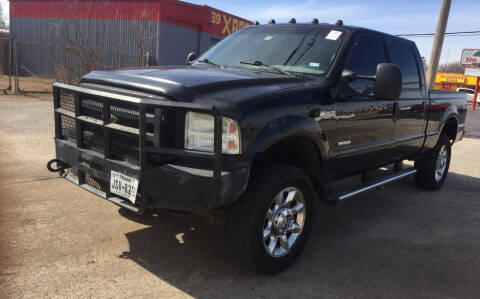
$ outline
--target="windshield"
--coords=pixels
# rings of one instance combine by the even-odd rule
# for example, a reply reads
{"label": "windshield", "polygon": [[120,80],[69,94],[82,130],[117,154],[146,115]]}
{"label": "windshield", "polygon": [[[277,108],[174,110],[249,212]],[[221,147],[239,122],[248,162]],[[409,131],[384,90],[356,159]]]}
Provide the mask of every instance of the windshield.
{"label": "windshield", "polygon": [[241,29],[224,39],[201,56],[194,65],[198,64],[205,60],[228,67],[249,68],[261,69],[267,71],[274,71],[274,67],[292,73],[297,73],[317,75],[325,75],[331,67],[345,37],[345,32],[328,28],[304,26],[272,26],[257,26]]}

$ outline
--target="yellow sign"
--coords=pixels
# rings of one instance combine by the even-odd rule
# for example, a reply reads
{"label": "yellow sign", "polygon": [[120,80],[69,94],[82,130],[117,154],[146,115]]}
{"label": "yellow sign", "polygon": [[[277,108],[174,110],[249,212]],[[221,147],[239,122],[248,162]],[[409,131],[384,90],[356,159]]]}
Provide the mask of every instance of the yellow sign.
{"label": "yellow sign", "polygon": [[243,20],[238,19],[232,16],[221,13],[212,10],[211,15],[210,22],[211,24],[223,26],[223,30],[221,30],[221,35],[227,35],[243,27],[245,27],[251,25],[250,23]]}
{"label": "yellow sign", "polygon": [[438,74],[437,75],[437,82],[444,83],[464,83],[465,79],[465,76],[461,74],[445,73],[440,73]]}

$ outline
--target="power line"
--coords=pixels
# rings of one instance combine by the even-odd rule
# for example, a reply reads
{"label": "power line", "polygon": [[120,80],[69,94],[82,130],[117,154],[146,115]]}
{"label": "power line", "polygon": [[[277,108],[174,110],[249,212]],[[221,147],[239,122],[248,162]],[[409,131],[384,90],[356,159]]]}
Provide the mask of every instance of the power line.
{"label": "power line", "polygon": [[[446,35],[456,35],[463,36],[476,35],[480,34],[480,30],[475,30],[477,31],[468,31],[452,32],[448,32],[444,34]],[[407,37],[411,37],[418,36],[422,37],[427,36],[433,36],[436,34],[434,33],[417,33],[413,34],[399,34],[395,36]]]}
{"label": "power line", "polygon": [[[476,36],[480,36],[480,34],[465,34],[463,35],[453,35],[445,36],[446,38],[453,37],[463,37]],[[431,38],[435,36],[425,35],[427,36],[406,36],[404,37],[410,39],[421,38]]]}

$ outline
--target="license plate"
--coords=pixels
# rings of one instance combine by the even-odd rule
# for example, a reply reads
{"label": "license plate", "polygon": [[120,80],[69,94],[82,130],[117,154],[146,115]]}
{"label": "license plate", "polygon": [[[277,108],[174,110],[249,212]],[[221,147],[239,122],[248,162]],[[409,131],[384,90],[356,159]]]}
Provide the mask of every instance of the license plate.
{"label": "license plate", "polygon": [[110,186],[110,192],[119,195],[128,199],[133,203],[135,203],[138,185],[138,179],[113,171],[111,171]]}

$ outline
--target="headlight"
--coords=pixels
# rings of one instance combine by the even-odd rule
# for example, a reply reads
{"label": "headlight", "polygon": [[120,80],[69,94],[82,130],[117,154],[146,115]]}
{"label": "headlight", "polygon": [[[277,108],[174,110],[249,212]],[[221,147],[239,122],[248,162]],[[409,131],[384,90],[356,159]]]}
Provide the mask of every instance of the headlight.
{"label": "headlight", "polygon": [[[187,112],[185,123],[185,149],[213,152],[214,146],[214,117],[208,114],[192,112]],[[223,116],[222,127],[222,152],[228,154],[240,154],[240,144],[239,129],[237,124],[234,120],[224,117]]]}

